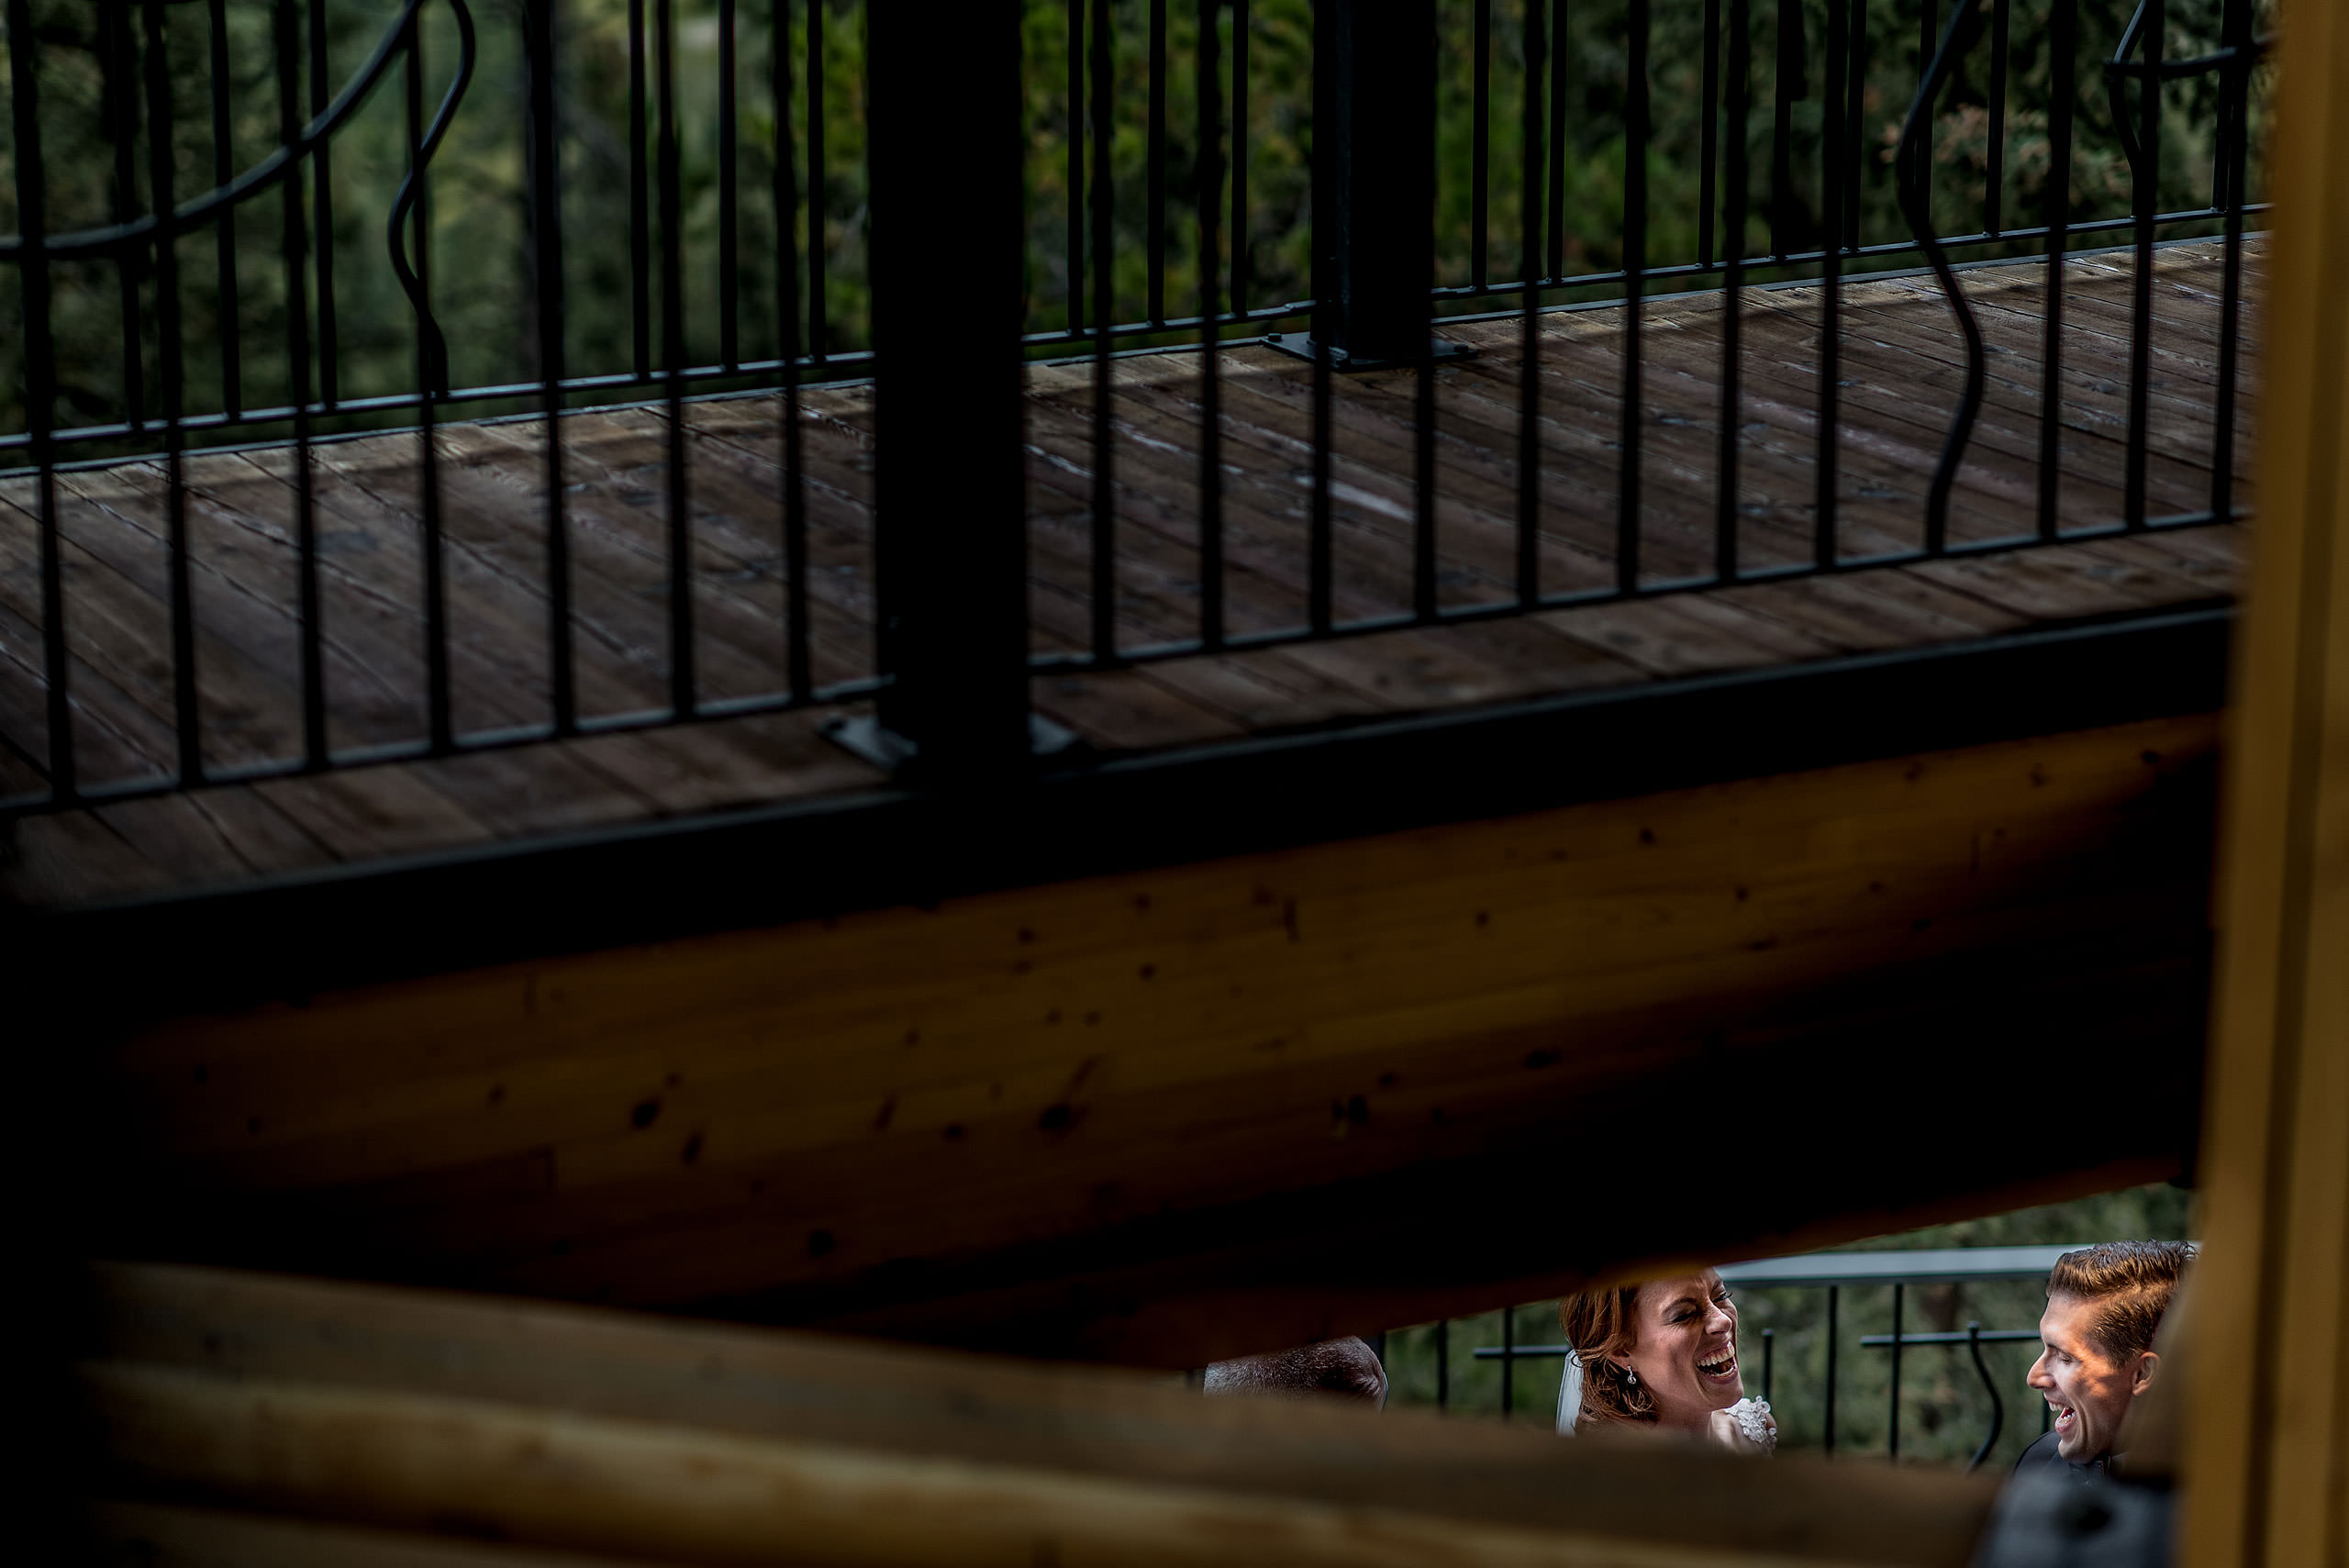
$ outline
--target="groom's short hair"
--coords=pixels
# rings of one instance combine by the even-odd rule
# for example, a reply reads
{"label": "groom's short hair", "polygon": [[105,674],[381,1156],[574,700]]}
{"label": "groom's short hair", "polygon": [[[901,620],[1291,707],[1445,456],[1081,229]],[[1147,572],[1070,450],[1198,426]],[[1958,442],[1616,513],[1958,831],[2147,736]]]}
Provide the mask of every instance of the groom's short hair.
{"label": "groom's short hair", "polygon": [[1201,1386],[1206,1394],[1254,1394],[1290,1396],[1330,1395],[1383,1407],[1387,1394],[1386,1376],[1378,1356],[1366,1342],[1355,1336],[1262,1355],[1216,1362],[1206,1369]]}
{"label": "groom's short hair", "polygon": [[2091,1304],[2096,1309],[2088,1332],[2107,1352],[2120,1360],[2153,1348],[2156,1332],[2176,1288],[2197,1252],[2191,1243],[2148,1241],[2112,1241],[2060,1254],[2048,1278],[2047,1295],[2067,1296]]}

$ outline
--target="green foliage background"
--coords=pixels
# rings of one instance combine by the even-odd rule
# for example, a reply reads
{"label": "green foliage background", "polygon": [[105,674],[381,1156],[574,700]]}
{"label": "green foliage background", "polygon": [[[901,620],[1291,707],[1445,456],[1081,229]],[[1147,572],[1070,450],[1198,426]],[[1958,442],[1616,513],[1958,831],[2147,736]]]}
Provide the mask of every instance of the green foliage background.
{"label": "green foliage background", "polygon": [[[2158,1184],[1858,1242],[1851,1251],[1894,1251],[1947,1247],[2086,1243],[2118,1239],[2180,1239],[2189,1234],[2190,1193]],[[1826,1347],[1824,1288],[1738,1289],[1747,1394],[1762,1396],[1763,1331],[1772,1338],[1772,1401],[1784,1451],[1818,1451],[1823,1444]],[[1964,1345],[1903,1349],[1900,1462],[1963,1466],[1990,1429],[1991,1402]],[[1892,1287],[1842,1287],[1838,1307],[1836,1434],[1838,1453],[1886,1456],[1889,1429],[1890,1351],[1860,1345],[1862,1336],[1891,1332]],[[1513,1374],[1513,1410],[1503,1414],[1500,1362],[1473,1359],[1474,1348],[1502,1344],[1503,1315],[1497,1312],[1450,1323],[1450,1410],[1465,1418],[1553,1425],[1563,1362],[1553,1358],[1520,1362]],[[1963,1329],[1973,1320],[1987,1329],[2035,1329],[2043,1302],[2043,1282],[2021,1280],[1917,1286],[1907,1292],[1903,1333]],[[2043,1430],[2043,1401],[2023,1383],[2037,1346],[2010,1342],[1984,1347],[1984,1358],[2005,1403],[2004,1429],[1984,1469],[2002,1473]],[[1436,1325],[1391,1332],[1385,1342],[1392,1406],[1433,1406],[1437,1395]],[[1518,1346],[1555,1344],[1561,1338],[1555,1300],[1521,1305],[1508,1314]],[[1570,1210],[1562,1205],[1559,1224],[1570,1223]]]}
{"label": "green foliage background", "polygon": [[[824,259],[823,347],[851,352],[867,343],[864,10],[859,0],[740,0],[735,16],[740,358],[752,361],[782,351],[771,63],[779,46],[791,66],[801,252]],[[522,0],[473,0],[482,44],[474,80],[430,176],[434,308],[448,338],[455,385],[511,385],[535,374],[523,181]],[[630,369],[629,0],[558,0],[568,369],[576,375]],[[1475,0],[1439,0],[1439,280],[1450,287],[1520,275],[1526,0],[1495,0],[1491,29],[1487,236],[1471,233]],[[347,399],[398,392],[416,384],[416,322],[386,261],[384,224],[406,150],[396,69],[331,146],[337,390]],[[1240,242],[1250,308],[1273,308],[1309,295],[1312,0],[1252,0],[1246,121],[1247,225]],[[144,106],[120,164],[104,71],[106,17],[139,13],[79,0],[31,0],[52,232],[98,225],[149,204]],[[174,193],[183,199],[262,156],[279,141],[272,0],[167,7]],[[246,407],[282,403],[289,388],[280,199],[273,191],[236,210],[234,293],[225,290],[212,228],[178,243],[189,410],[225,408],[224,361],[235,348]],[[1748,253],[1816,243],[1826,0],[1754,0]],[[1564,204],[1557,215],[1568,274],[1609,270],[1621,257],[1627,0],[1579,0],[1564,8]],[[135,373],[153,411],[159,369],[151,261],[58,265],[53,281],[62,424],[124,418]],[[1070,0],[1022,0],[1030,330],[1070,328],[1069,225],[1083,215],[1068,181]],[[718,358],[718,0],[676,0],[680,228],[690,360]],[[1703,0],[1656,0],[1652,43],[1651,264],[1697,258],[1702,132]],[[1162,302],[1168,318],[1198,312],[1196,47],[1202,14],[1214,18],[1228,74],[1235,17],[1228,0],[1169,0]],[[1119,322],[1149,316],[1147,0],[1113,0],[1114,295]],[[1888,155],[1918,74],[1918,0],[1862,0],[1870,46],[1863,118],[1862,242],[1902,243]],[[2003,195],[2009,226],[2035,221],[2047,174],[2045,0],[2014,0]],[[2089,220],[2125,214],[2128,187],[2097,62],[2117,39],[2129,0],[2082,0],[2074,216]],[[1985,36],[1939,108],[1934,210],[1945,232],[1976,228],[1987,191],[1989,44]],[[2208,202],[2214,77],[2167,89],[2162,201],[2176,209]],[[327,39],[332,86],[354,71],[395,14],[390,0],[293,0]],[[0,430],[24,428],[21,297],[11,277],[0,291]],[[1779,28],[1800,20],[1790,177],[1774,189],[1770,138],[1779,85]],[[433,0],[423,19],[428,97],[438,99],[457,51],[449,4]],[[2215,43],[2219,0],[2170,0],[2172,53]],[[821,30],[824,162],[807,169],[809,28]],[[0,152],[0,231],[19,228],[13,139]],[[953,235],[939,235],[941,331],[952,334]],[[209,73],[216,14],[229,72],[217,106]],[[126,275],[142,326],[128,353],[121,330]],[[958,156],[957,127],[939,125],[939,156]],[[1229,280],[1235,250],[1226,219],[1220,272]]]}

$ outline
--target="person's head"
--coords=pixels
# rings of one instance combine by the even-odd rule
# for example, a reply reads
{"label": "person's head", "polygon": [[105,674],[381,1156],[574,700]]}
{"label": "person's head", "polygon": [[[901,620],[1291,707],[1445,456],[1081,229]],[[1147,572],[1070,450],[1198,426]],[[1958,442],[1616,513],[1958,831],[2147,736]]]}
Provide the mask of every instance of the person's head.
{"label": "person's head", "polygon": [[1737,1351],[1738,1315],[1730,1292],[1710,1268],[1690,1273],[1567,1296],[1560,1304],[1561,1327],[1586,1367],[1580,1425],[1628,1420],[1701,1432],[1711,1412],[1734,1405],[1743,1394]]}
{"label": "person's head", "polygon": [[2032,1364],[2028,1380],[2052,1409],[2059,1455],[2068,1462],[2083,1462],[2111,1452],[2131,1404],[2151,1387],[2160,1369],[2154,1337],[2194,1251],[2189,1245],[2173,1242],[2122,1240],[2062,1253],[2050,1274],[2041,1328],[2042,1353]]}
{"label": "person's head", "polygon": [[1269,1395],[1292,1397],[1328,1396],[1365,1403],[1382,1408],[1387,1395],[1386,1375],[1376,1353],[1362,1339],[1351,1337],[1271,1353],[1215,1362],[1205,1370],[1201,1390],[1208,1395]]}

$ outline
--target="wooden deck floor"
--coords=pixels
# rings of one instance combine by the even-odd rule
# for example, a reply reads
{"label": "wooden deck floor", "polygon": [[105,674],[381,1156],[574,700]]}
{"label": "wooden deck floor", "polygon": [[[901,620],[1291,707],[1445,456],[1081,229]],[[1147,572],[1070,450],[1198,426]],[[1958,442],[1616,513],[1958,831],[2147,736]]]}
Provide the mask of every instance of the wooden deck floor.
{"label": "wooden deck floor", "polygon": [[[1094,673],[1040,676],[1035,706],[1105,751],[1210,741],[1264,730],[1932,643],[2230,595],[2239,577],[2241,530],[2225,524]],[[872,786],[880,776],[820,738],[807,712],[206,791],[17,822],[0,851],[0,901],[50,906]],[[187,460],[200,703],[206,764],[229,768],[294,754],[299,738],[292,450],[268,448]],[[162,464],[139,462],[59,476],[80,772],[91,783],[161,772],[173,755]],[[395,434],[316,446],[329,734],[337,749],[412,740],[425,730],[417,439]],[[440,431],[454,717],[461,733],[542,722],[548,697],[540,424],[522,419]],[[657,407],[567,417],[580,699],[590,715],[666,704],[665,418]],[[1962,375],[1955,328],[1930,278],[1859,284],[1845,290],[1840,545],[1854,556],[1916,547],[1924,490]],[[772,692],[783,672],[778,400],[762,395],[690,406],[697,660],[706,700]],[[1235,634],[1296,625],[1305,617],[1311,402],[1308,367],[1254,345],[1220,355],[1228,623]],[[1130,649],[1195,634],[1199,607],[1197,353],[1115,361],[1119,639]],[[1603,586],[1615,569],[1622,311],[1605,308],[1543,317],[1540,554],[1545,591]],[[1516,321],[1451,328],[1481,353],[1437,376],[1439,596],[1446,606],[1493,601],[1513,583],[1521,362]],[[1642,563],[1649,582],[1703,573],[1712,562],[1721,303],[1707,295],[1646,306]],[[1792,287],[1745,295],[1739,484],[1742,565],[1759,570],[1807,558],[1813,536],[1818,293]],[[1412,568],[1413,375],[1405,372],[1340,379],[1333,411],[1335,610],[1341,621],[1408,608]],[[851,384],[804,398],[816,676],[829,683],[871,672],[873,391]],[[2018,535],[2034,516],[2043,268],[2028,262],[1965,273],[1990,347],[1989,395],[1950,515],[1954,545]],[[1032,607],[1039,651],[1079,649],[1091,618],[1092,368],[1038,367],[1028,382]],[[2121,513],[2131,258],[2102,253],[2067,268],[2062,506],[2068,529],[2107,526]],[[2219,247],[2197,243],[2159,252],[2148,489],[2154,517],[2209,506],[2219,310]],[[39,786],[42,703],[32,481],[0,481],[0,795]],[[2248,472],[2258,361],[2248,332],[2237,467]]]}

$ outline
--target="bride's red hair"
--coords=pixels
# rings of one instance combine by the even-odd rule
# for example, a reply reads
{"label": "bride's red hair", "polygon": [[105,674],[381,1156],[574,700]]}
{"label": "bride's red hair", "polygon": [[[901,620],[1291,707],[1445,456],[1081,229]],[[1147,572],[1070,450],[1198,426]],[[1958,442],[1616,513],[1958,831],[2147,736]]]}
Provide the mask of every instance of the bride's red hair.
{"label": "bride's red hair", "polygon": [[1584,1365],[1584,1386],[1577,1427],[1616,1422],[1654,1423],[1658,1418],[1650,1392],[1611,1358],[1631,1350],[1637,1338],[1636,1300],[1639,1285],[1589,1291],[1561,1298],[1560,1319],[1566,1341],[1577,1352]]}

